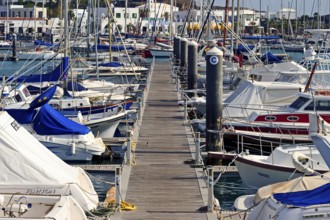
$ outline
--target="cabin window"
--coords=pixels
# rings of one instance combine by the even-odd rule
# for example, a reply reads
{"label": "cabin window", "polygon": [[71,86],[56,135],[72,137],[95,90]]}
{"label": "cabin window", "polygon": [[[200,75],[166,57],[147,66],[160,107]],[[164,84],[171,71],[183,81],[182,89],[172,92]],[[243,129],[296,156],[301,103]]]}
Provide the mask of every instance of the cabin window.
{"label": "cabin window", "polygon": [[137,18],[137,13],[132,13],[132,18]]}
{"label": "cabin window", "polygon": [[315,110],[322,111],[329,111],[330,109],[330,101],[324,100],[317,100],[319,101],[312,102],[304,109],[307,110],[313,111],[314,109],[314,104],[315,106]]}
{"label": "cabin window", "polygon": [[121,14],[120,13],[116,13],[116,18],[121,18]]}
{"label": "cabin window", "polygon": [[308,100],[309,102],[309,99],[304,97],[300,97],[294,101],[289,107],[294,109],[298,109],[297,110],[301,108]]}
{"label": "cabin window", "polygon": [[22,100],[19,94],[15,95],[15,97],[16,101],[17,99],[17,102],[21,102]]}

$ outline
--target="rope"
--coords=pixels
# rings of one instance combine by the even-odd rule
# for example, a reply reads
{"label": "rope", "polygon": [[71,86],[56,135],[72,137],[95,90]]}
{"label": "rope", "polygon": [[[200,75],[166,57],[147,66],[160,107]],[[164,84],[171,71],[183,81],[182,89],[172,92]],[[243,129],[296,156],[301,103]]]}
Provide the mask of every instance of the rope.
{"label": "rope", "polygon": [[229,167],[230,165],[231,167],[231,165],[237,158],[238,157],[242,155],[242,153],[238,154],[237,154],[230,163],[229,162],[227,166],[226,166],[222,172],[220,172],[220,173],[216,180],[214,181],[213,186],[217,184],[220,179],[221,175],[226,172]]}

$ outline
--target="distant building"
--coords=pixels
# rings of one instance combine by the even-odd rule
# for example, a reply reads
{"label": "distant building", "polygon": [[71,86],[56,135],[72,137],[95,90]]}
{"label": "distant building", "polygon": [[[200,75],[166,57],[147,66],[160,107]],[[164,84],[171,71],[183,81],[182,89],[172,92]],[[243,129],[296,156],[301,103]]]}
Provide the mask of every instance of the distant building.
{"label": "distant building", "polygon": [[277,18],[282,19],[296,19],[297,17],[296,11],[293,9],[288,8],[284,8],[280,10],[277,13]]}
{"label": "distant building", "polygon": [[47,12],[46,8],[35,7],[29,8],[25,8],[21,5],[9,5],[9,7],[5,6],[0,6],[0,35],[5,35],[3,34],[9,33],[26,34],[41,33],[45,32],[48,27],[48,19],[46,18]]}

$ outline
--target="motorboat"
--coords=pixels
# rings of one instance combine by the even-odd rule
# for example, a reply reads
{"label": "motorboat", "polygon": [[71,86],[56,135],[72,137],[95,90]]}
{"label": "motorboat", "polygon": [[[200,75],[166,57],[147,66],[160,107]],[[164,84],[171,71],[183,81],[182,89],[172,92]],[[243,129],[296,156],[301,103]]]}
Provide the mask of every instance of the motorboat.
{"label": "motorboat", "polygon": [[327,213],[330,211],[329,201],[329,197],[325,195],[329,193],[330,182],[329,184],[330,176],[329,172],[321,175],[300,177],[294,179],[265,186],[259,189],[257,193],[253,195],[247,195],[236,198],[234,205],[235,209],[241,212],[245,212],[246,218],[248,220],[254,220],[275,219],[284,220],[291,219],[289,220],[312,219],[327,219],[328,217]]}
{"label": "motorboat", "polygon": [[306,174],[296,170],[295,164],[298,159],[302,160],[306,159],[306,165],[319,173],[323,173],[329,171],[329,168],[325,162],[318,149],[313,145],[299,145],[285,145],[276,147],[268,156],[253,154],[251,154],[247,151],[243,151],[242,153],[238,154],[227,152],[214,152],[212,151],[208,152],[208,158],[222,159],[233,160],[244,184],[253,189],[257,189],[263,186],[292,179]]}

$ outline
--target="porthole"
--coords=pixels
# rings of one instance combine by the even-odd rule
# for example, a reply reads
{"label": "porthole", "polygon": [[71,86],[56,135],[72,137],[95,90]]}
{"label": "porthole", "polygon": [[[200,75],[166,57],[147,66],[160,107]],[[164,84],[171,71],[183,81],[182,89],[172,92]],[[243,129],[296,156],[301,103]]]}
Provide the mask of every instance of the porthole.
{"label": "porthole", "polygon": [[275,121],[276,120],[276,116],[266,116],[265,119],[267,121]]}
{"label": "porthole", "polygon": [[290,121],[294,122],[299,120],[299,117],[295,116],[289,116],[288,115],[287,120]]}

